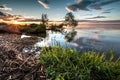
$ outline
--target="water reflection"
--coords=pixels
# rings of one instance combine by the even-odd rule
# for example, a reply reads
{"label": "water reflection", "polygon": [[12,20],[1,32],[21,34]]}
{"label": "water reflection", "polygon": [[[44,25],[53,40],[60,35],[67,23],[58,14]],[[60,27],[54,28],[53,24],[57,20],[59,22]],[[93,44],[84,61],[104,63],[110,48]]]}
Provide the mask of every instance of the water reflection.
{"label": "water reflection", "polygon": [[77,32],[78,31],[73,30],[65,34],[65,38],[67,42],[69,42],[73,41],[75,36],[76,36]]}
{"label": "water reflection", "polygon": [[87,49],[91,50],[93,49],[101,51],[106,51],[112,48],[114,49],[112,50],[114,50],[116,54],[120,54],[120,31],[119,29],[117,30],[112,29],[112,30],[105,29],[101,28],[102,29],[97,28],[99,29],[95,28],[97,29],[74,29],[76,30],[68,29],[60,32],[50,31],[51,30],[45,32],[47,33],[45,35],[44,33],[42,37],[41,33],[38,38],[38,40],[34,45],[34,46],[37,50],[37,47],[45,47],[45,46],[47,47],[59,44],[57,43],[58,41],[60,45],[64,47],[67,45],[68,46],[70,46],[77,49],[78,50],[89,50]]}
{"label": "water reflection", "polygon": [[[103,49],[106,45],[106,41],[111,41],[113,42],[109,44],[114,44],[114,42],[120,42],[120,41],[119,41],[120,37],[117,35],[117,37],[115,33],[116,31],[98,30],[100,29],[96,30],[98,29],[94,30],[92,30],[84,29],[86,30],[80,29],[73,30],[69,29],[67,30],[66,30],[63,32],[57,32],[51,31],[47,31],[47,35],[48,34],[46,38],[42,38],[40,37],[38,42],[34,45],[37,46],[41,47],[48,46],[52,46],[53,44],[55,45],[56,43],[54,42],[59,42],[62,46],[69,45],[69,46],[78,47],[78,45],[81,49],[81,46],[84,47],[94,48],[99,50]],[[107,47],[111,47],[113,46],[109,46]],[[108,33],[110,32],[113,34]],[[120,33],[116,33],[118,34]]]}
{"label": "water reflection", "polygon": [[46,32],[44,33],[36,34],[33,36],[37,36],[42,38],[46,38],[48,35],[48,33]]}

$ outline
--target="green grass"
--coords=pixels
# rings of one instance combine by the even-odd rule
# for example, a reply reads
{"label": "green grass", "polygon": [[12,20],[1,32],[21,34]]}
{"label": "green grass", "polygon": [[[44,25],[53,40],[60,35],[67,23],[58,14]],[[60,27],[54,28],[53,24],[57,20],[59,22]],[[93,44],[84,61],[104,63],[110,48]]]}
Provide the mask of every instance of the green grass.
{"label": "green grass", "polygon": [[64,48],[59,46],[55,46],[51,48],[44,48],[43,53],[40,54],[40,61],[46,68],[45,72],[48,78],[48,80],[120,80],[120,59],[118,59],[115,61],[113,61],[114,55],[113,57],[113,53],[110,52],[110,56],[109,59],[106,59],[106,53],[103,53],[102,55],[98,52],[93,51],[77,52],[77,51],[72,49],[68,47],[69,48]]}

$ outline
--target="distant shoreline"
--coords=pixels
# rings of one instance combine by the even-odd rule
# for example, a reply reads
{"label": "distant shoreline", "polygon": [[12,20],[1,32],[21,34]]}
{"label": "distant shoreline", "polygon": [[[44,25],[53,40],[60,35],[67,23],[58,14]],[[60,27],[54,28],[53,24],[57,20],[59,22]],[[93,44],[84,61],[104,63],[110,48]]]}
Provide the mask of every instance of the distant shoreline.
{"label": "distant shoreline", "polygon": [[[103,24],[107,25],[112,24],[116,25],[116,24],[120,25],[120,22],[118,21],[119,22],[115,21],[94,21],[88,22],[90,21],[86,22],[88,21],[78,21],[78,25],[99,25],[97,24],[102,25],[100,24],[104,25]],[[29,22],[26,21],[22,22],[17,22],[16,24],[20,25],[31,24],[35,23],[36,24],[40,24],[42,22],[40,21],[33,21]],[[48,21],[49,24],[60,24],[64,22],[65,21]],[[13,24],[15,23],[8,21],[4,21],[6,22],[0,22],[1,23]]]}

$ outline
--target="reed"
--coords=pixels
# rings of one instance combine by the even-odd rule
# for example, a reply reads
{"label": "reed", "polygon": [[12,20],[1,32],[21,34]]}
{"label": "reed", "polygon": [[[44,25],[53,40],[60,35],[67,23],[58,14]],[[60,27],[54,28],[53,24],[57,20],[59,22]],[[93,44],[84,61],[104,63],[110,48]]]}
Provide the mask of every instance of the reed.
{"label": "reed", "polygon": [[102,55],[98,52],[93,51],[89,51],[77,52],[74,48],[74,50],[70,48],[69,47],[65,48],[59,46],[55,46],[51,48],[44,48],[43,53],[40,54],[40,61],[46,68],[45,72],[48,77],[49,80],[120,80],[120,58],[115,61],[113,61],[114,55],[112,55],[113,53],[110,55],[109,59],[106,59],[106,53],[103,53]]}

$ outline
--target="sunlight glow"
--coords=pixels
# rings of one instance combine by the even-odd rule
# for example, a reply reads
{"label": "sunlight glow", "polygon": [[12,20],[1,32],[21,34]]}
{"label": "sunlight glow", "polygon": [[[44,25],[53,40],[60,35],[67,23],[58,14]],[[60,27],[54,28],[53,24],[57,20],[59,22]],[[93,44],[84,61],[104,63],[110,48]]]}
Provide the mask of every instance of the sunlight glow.
{"label": "sunlight glow", "polygon": [[15,20],[10,21],[13,23],[11,24],[19,24],[21,23]]}

